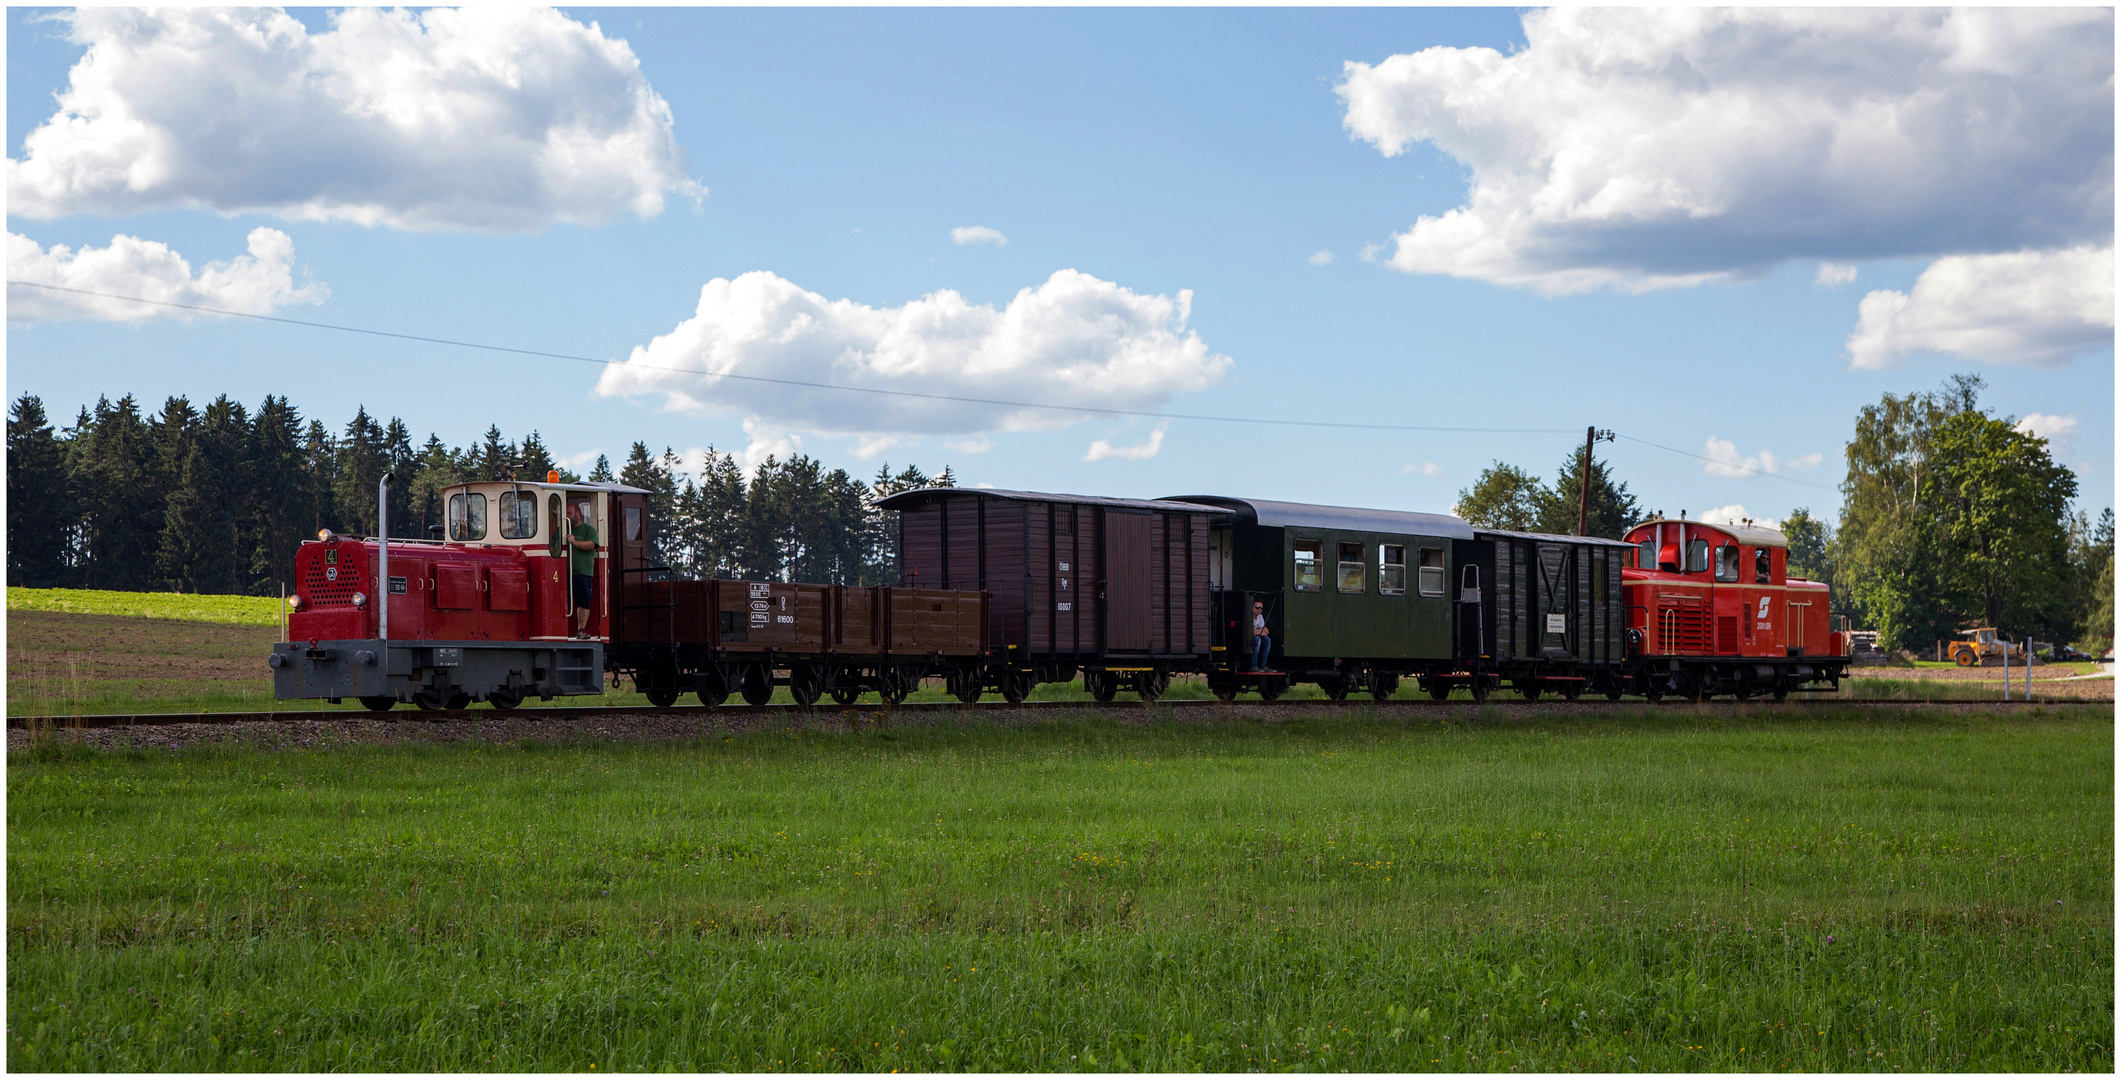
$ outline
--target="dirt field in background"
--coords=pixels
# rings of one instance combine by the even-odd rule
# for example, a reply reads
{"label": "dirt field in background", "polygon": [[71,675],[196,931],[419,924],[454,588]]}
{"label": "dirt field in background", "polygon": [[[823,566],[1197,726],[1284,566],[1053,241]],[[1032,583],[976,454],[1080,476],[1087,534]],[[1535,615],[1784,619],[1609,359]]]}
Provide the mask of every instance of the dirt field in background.
{"label": "dirt field in background", "polygon": [[146,618],[13,610],[7,613],[7,679],[10,713],[41,712],[40,702],[59,710],[65,702],[123,698],[144,701],[194,697],[203,694],[271,696],[271,678],[265,660],[278,636],[278,628]]}

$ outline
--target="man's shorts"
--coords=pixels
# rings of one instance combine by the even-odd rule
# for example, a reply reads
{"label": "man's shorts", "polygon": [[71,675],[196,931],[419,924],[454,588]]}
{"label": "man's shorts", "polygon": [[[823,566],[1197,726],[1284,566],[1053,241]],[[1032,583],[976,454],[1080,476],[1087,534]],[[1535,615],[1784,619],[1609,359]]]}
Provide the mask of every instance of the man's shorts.
{"label": "man's shorts", "polygon": [[587,609],[591,607],[593,580],[593,575],[574,574],[572,578],[572,586],[574,605],[577,609]]}

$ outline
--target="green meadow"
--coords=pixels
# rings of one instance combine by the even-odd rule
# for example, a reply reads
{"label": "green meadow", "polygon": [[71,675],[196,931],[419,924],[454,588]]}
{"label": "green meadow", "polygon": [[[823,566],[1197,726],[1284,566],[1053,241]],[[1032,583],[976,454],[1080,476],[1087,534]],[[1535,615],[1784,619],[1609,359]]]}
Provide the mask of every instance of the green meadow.
{"label": "green meadow", "polygon": [[1394,721],[1359,712],[1271,723],[1123,723],[1092,711],[1033,726],[786,732],[653,746],[598,743],[101,753],[53,740],[13,756],[8,771],[8,1067],[13,1070],[1503,1070],[2113,1070],[2113,725],[2110,707],[2053,707],[1989,716],[1924,711],[1709,714],[1670,708],[1524,722]]}

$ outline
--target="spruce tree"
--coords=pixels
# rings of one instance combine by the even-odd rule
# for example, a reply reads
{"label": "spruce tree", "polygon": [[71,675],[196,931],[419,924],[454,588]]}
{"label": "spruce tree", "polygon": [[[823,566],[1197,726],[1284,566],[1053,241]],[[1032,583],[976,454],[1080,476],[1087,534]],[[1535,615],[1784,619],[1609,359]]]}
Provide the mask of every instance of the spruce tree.
{"label": "spruce tree", "polygon": [[293,586],[292,563],[299,543],[314,531],[301,417],[286,397],[267,396],[259,407],[250,426],[246,457],[252,482],[246,484],[251,537],[249,568],[257,591],[271,596]]}
{"label": "spruce tree", "polygon": [[65,448],[49,423],[41,399],[24,393],[11,407],[7,431],[7,554],[10,583],[33,587],[52,587],[64,584],[67,567],[66,536],[74,515],[66,484]]}

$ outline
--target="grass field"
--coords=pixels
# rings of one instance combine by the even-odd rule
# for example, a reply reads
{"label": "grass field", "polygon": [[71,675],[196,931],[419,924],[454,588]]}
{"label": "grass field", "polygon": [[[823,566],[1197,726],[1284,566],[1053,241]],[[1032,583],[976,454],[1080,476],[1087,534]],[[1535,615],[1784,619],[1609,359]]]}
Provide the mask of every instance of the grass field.
{"label": "grass field", "polygon": [[1125,1070],[2113,1070],[2113,721],[2103,708],[2046,708],[2000,716],[1841,712],[1714,719],[1679,709],[1530,724],[1381,722],[1357,714],[1273,724],[1125,725],[1089,712],[1067,724],[717,737],[683,745],[481,745],[288,753],[234,750],[16,755],[8,771],[8,1061],[11,1070]]}
{"label": "grass field", "polygon": [[276,597],[262,597],[8,587],[7,608],[11,614],[20,611],[132,617],[278,628],[283,603]]}

